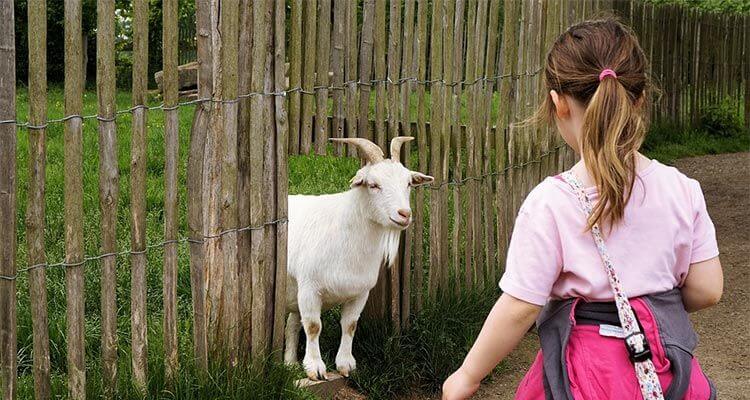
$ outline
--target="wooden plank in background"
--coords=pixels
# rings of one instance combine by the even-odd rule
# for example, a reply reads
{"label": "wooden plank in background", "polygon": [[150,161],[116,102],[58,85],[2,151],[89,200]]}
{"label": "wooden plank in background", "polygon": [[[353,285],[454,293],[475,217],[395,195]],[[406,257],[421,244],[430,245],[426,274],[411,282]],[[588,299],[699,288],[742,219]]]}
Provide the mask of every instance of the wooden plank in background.
{"label": "wooden plank in background", "polygon": [[[46,264],[45,233],[46,229],[45,212],[46,128],[29,129],[29,177],[28,204],[26,212],[26,240],[28,248],[28,261],[30,265]],[[34,126],[43,126],[47,118],[47,43],[47,21],[46,0],[31,0],[28,4],[28,24],[30,31],[37,33],[28,37],[29,59],[29,123]],[[46,275],[45,268],[37,268],[29,271],[29,284],[33,332],[33,349],[34,395],[36,399],[45,400],[51,397],[50,370],[50,351],[47,302]],[[6,119],[4,115],[0,119]]]}
{"label": "wooden plank in background", "polygon": [[[484,112],[483,108],[484,100],[484,81],[480,80],[473,86],[474,92],[473,108],[479,112],[473,118],[474,154],[474,177],[477,179],[470,181],[476,192],[474,213],[476,222],[476,240],[472,243],[476,268],[477,283],[480,287],[484,287],[486,280],[486,265],[483,249],[483,243],[486,238],[483,234],[484,230],[483,212],[482,208],[484,195],[482,188],[482,164],[483,152],[482,139],[484,135]],[[485,58],[487,23],[487,0],[480,0],[477,5],[475,34],[476,38],[474,56],[477,60],[475,64],[475,79],[482,79],[485,75]]]}
{"label": "wooden plank in background", "polygon": [[99,139],[99,201],[101,213],[102,251],[113,255],[103,258],[101,289],[103,383],[106,398],[116,397],[118,351],[117,334],[117,315],[116,282],[117,259],[114,255],[117,251],[117,237],[116,233],[119,192],[119,180],[117,138],[115,119],[116,106],[115,97],[115,0],[97,0],[97,84],[98,114],[101,118],[98,123]]}
{"label": "wooden plank in background", "polygon": [[[424,253],[424,237],[425,187],[416,188],[415,195],[414,232],[415,232],[413,245],[414,261],[414,309],[418,313],[423,307]],[[418,165],[419,171],[423,172],[427,171],[427,159],[428,139],[426,121],[426,104],[425,85],[420,84],[416,86],[417,98],[417,127]],[[426,80],[427,46],[427,0],[417,0],[417,18],[416,51],[417,79]]]}
{"label": "wooden plank in background", "polygon": [[[64,183],[65,263],[75,265],[66,268],[66,296],[68,396],[75,400],[85,398],[86,375],[85,370],[84,284],[83,267],[83,172],[82,119],[72,118],[65,122],[64,167]],[[65,0],[65,115],[80,115],[83,107],[83,89],[84,85],[82,43],[82,7],[81,0]]]}
{"label": "wooden plank in background", "polygon": [[[13,279],[0,279],[0,394],[5,399],[15,399],[17,392],[17,350],[16,281],[15,276],[17,272],[16,263],[17,244],[16,231],[16,158],[17,147],[16,128],[14,123],[2,123],[0,127],[0,222],[4,228],[0,232],[0,274]],[[15,59],[14,1],[4,0],[0,3],[0,20],[4,22],[0,28],[0,72],[5,79],[0,79],[0,120],[16,120]],[[73,13],[66,7],[66,18],[77,18],[80,22],[80,7],[76,7],[77,13]],[[80,303],[82,311],[82,296],[78,296]],[[80,320],[76,318],[75,322],[82,322],[82,312]],[[83,357],[81,345],[79,356]],[[66,218],[66,223],[71,221]],[[67,142],[65,149],[68,150]]]}

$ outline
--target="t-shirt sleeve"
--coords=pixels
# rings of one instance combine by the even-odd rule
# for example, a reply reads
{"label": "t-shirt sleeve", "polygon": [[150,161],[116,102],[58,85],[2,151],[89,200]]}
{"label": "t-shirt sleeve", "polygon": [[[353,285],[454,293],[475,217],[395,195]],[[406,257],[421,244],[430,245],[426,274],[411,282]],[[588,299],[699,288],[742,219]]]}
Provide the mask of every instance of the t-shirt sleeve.
{"label": "t-shirt sleeve", "polygon": [[707,260],[715,257],[719,255],[719,251],[716,238],[715,227],[708,213],[704,197],[699,183],[695,181],[692,187],[692,198],[694,216],[692,238],[692,245],[690,262],[691,264]]}
{"label": "t-shirt sleeve", "polygon": [[499,285],[503,292],[524,301],[541,306],[545,304],[551,293],[552,289],[562,270],[561,244],[557,226],[549,208],[540,206],[531,199],[527,198],[516,219],[507,255],[506,268]]}

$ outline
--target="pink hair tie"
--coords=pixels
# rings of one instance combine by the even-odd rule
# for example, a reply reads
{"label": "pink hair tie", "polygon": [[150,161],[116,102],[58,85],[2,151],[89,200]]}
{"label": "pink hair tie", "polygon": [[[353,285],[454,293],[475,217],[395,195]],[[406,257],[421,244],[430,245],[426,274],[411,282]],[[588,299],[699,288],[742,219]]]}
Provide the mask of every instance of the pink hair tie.
{"label": "pink hair tie", "polygon": [[617,75],[615,71],[611,69],[607,68],[607,69],[602,70],[599,75],[599,81],[601,81],[607,76],[611,76],[617,79]]}

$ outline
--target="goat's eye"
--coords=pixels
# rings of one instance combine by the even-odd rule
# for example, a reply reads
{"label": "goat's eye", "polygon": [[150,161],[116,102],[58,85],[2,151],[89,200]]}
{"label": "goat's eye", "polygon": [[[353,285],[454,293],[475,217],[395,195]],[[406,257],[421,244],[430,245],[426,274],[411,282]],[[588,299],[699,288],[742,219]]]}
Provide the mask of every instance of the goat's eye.
{"label": "goat's eye", "polygon": [[369,186],[370,189],[380,189],[380,185],[376,183],[370,183]]}

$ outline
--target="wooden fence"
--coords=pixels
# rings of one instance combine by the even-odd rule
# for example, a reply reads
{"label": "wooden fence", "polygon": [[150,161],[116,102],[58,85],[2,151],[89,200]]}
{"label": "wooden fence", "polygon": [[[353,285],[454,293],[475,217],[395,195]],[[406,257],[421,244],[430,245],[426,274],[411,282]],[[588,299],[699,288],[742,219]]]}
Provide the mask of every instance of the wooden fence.
{"label": "wooden fence", "polygon": [[[385,1],[297,0],[284,1],[196,0],[196,17],[199,99],[179,104],[177,91],[178,35],[177,0],[163,0],[164,104],[147,106],[148,1],[133,0],[133,81],[131,109],[117,110],[115,101],[114,0],[97,1],[97,115],[83,115],[81,0],[65,0],[65,117],[51,121],[47,118],[46,57],[46,1],[29,0],[29,61],[29,121],[16,121],[14,13],[13,1],[0,0],[0,125],[0,313],[0,375],[3,398],[15,398],[17,359],[16,316],[17,276],[28,273],[33,325],[33,369],[36,398],[50,398],[50,360],[45,269],[65,266],[67,313],[67,373],[69,397],[81,400],[86,394],[83,267],[92,262],[101,262],[101,313],[103,386],[108,397],[116,397],[118,350],[116,274],[119,256],[131,258],[131,362],[135,387],[147,390],[146,252],[163,248],[163,336],[166,379],[173,379],[178,367],[176,295],[179,245],[189,247],[194,356],[200,369],[219,358],[235,366],[248,353],[255,361],[282,347],[286,282],[287,155],[328,151],[328,137],[366,137],[381,145],[398,135],[417,136],[416,145],[404,154],[404,163],[437,178],[432,186],[415,191],[414,224],[404,235],[398,263],[383,272],[366,311],[373,317],[389,317],[395,329],[402,329],[431,297],[494,285],[499,277],[515,215],[526,194],[544,177],[572,166],[575,156],[550,128],[516,124],[533,113],[544,93],[540,76],[547,45],[569,25],[604,10],[613,10],[633,26],[653,64],[652,73],[663,94],[653,104],[653,116],[660,122],[695,124],[703,107],[726,100],[749,120],[749,17],[701,13],[678,7],[616,1],[532,0]],[[65,123],[65,260],[49,263],[45,249],[45,129],[52,123]],[[150,112],[164,112],[165,196],[163,241],[146,244],[146,123]],[[83,121],[96,119],[99,133],[99,185],[102,254],[83,255]],[[130,249],[116,247],[119,189],[117,123],[122,114],[132,114],[130,169]],[[29,135],[29,191],[26,222],[27,265],[16,267],[16,134]],[[178,108],[195,107],[187,159],[187,233],[178,231]],[[355,155],[340,146],[331,148],[336,155]]]}

